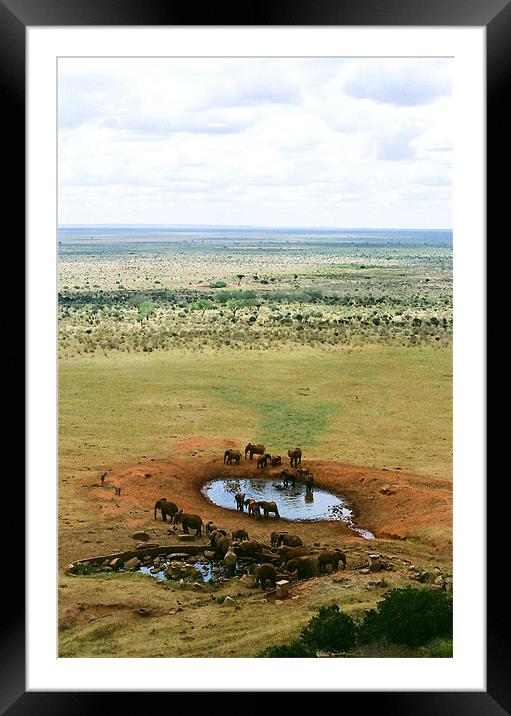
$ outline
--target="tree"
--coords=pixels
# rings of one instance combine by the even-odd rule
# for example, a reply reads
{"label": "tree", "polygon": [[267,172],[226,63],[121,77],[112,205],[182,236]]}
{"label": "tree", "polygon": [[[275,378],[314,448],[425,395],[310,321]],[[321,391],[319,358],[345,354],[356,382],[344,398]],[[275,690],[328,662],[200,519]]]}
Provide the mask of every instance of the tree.
{"label": "tree", "polygon": [[138,315],[140,322],[145,318],[148,319],[151,314],[155,312],[155,306],[152,301],[146,300],[139,304],[138,309]]}
{"label": "tree", "polygon": [[357,626],[354,620],[347,614],[341,611],[335,603],[331,605],[321,607],[318,612],[301,631],[301,638],[304,643],[311,648],[318,650],[337,651],[346,651],[350,649],[355,645],[356,641]]}
{"label": "tree", "polygon": [[244,274],[237,274],[238,281],[238,285],[240,285],[241,281],[245,276]]}
{"label": "tree", "polygon": [[204,316],[206,310],[210,310],[214,308],[215,304],[211,300],[207,299],[199,299],[198,301],[191,305],[191,309],[196,311],[200,310],[202,312],[202,316]]}
{"label": "tree", "polygon": [[382,601],[378,603],[377,609],[368,612],[360,629],[359,640],[367,643],[380,639],[385,639],[393,643],[404,645],[415,648],[428,642],[437,637],[452,637],[452,598],[440,591],[434,591],[430,589],[418,589],[409,587],[395,589],[388,593]]}
{"label": "tree", "polygon": [[235,320],[237,311],[242,308],[245,307],[246,303],[244,299],[231,299],[227,301],[227,303],[228,308],[232,311],[233,316],[233,320]]}

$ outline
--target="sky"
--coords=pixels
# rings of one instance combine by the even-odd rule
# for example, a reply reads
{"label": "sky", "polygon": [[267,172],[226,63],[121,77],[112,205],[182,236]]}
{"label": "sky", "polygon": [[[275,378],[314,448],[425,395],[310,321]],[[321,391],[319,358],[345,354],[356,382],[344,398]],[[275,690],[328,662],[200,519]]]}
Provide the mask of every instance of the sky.
{"label": "sky", "polygon": [[313,59],[273,58],[67,58],[59,60],[59,224],[183,224],[299,227],[451,229],[452,129],[452,59],[328,58]]}

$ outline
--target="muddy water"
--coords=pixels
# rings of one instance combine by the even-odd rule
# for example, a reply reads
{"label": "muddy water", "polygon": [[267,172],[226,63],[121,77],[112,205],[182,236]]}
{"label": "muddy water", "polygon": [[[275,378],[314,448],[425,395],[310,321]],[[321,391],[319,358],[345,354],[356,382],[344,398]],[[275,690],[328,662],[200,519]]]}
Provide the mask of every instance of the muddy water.
{"label": "muddy water", "polygon": [[354,525],[353,514],[342,497],[321,489],[314,489],[312,495],[307,495],[303,484],[297,482],[294,487],[284,487],[282,483],[270,478],[251,478],[247,479],[218,479],[208,482],[202,489],[204,495],[216,505],[227,509],[236,510],[236,504],[234,496],[237,492],[245,493],[246,499],[251,498],[257,500],[276,501],[280,516],[288,520],[312,521],[319,520],[337,520],[345,522],[349,528],[366,539],[371,539],[375,536],[370,532]]}

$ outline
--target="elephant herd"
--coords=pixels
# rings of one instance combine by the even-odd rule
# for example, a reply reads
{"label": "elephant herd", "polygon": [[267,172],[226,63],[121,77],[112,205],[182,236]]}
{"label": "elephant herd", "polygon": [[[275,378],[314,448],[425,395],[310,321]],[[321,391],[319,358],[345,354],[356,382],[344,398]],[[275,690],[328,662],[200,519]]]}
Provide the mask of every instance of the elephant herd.
{"label": "elephant herd", "polygon": [[[254,455],[258,455],[257,464],[257,468],[265,468],[269,463],[273,467],[279,467],[282,463],[282,457],[279,455],[272,455],[266,452],[266,447],[262,444],[256,444],[248,443],[245,448],[244,454],[246,460],[248,455],[251,461]],[[234,464],[239,465],[241,458],[241,451],[228,448],[224,454],[224,464]],[[292,467],[297,467],[301,463],[302,451],[298,446],[293,449],[289,449],[287,453]]]}
{"label": "elephant herd", "polygon": [[347,569],[346,554],[338,548],[330,549],[322,549],[314,551],[305,546],[298,535],[292,535],[285,532],[271,532],[269,545],[254,539],[250,540],[245,530],[232,532],[230,538],[225,530],[216,528],[210,534],[210,543],[216,559],[222,561],[228,573],[233,576],[239,561],[250,561],[248,572],[256,577],[256,586],[260,586],[264,591],[267,582],[274,588],[279,573],[285,572],[289,576],[300,579],[307,579],[317,575],[325,575],[328,571],[337,572],[341,562],[343,570]]}
{"label": "elephant herd", "polygon": [[[219,528],[210,520],[205,524],[199,515],[185,513],[174,503],[162,498],[155,503],[154,510],[155,520],[159,509],[164,522],[169,517],[174,525],[181,524],[185,534],[189,534],[189,529],[195,530],[197,536],[202,536],[203,530],[210,540],[210,545],[216,559],[222,562],[228,574],[233,577],[240,562],[249,562],[248,573],[255,577],[255,584],[265,590],[268,583],[274,588],[278,573],[284,572],[299,579],[305,579],[318,575],[327,574],[327,567],[334,573],[342,562],[342,570],[346,569],[346,555],[339,549],[309,549],[298,535],[275,531],[271,532],[269,544],[250,538],[248,532],[242,528],[232,531],[229,536],[227,531]],[[237,493],[236,502],[241,505],[251,502],[241,493]],[[273,506],[278,517],[278,511],[275,503],[264,503],[268,513],[273,510],[267,506]]]}
{"label": "elephant herd", "polygon": [[234,497],[236,504],[238,510],[243,512],[245,507],[247,507],[248,514],[252,516],[261,517],[261,510],[265,518],[272,514],[279,519],[280,516],[277,505],[275,501],[257,501],[252,498],[246,498],[246,493],[237,492]]}

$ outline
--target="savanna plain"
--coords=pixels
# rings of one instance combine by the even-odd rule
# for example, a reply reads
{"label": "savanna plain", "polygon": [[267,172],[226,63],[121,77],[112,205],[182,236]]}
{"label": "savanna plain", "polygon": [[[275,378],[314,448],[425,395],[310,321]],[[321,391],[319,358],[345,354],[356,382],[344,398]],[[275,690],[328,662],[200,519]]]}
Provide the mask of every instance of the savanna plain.
{"label": "savanna plain", "polygon": [[[362,240],[271,238],[182,238],[169,241],[122,241],[88,236],[66,236],[59,245],[58,360],[59,400],[58,553],[59,657],[260,657],[267,648],[293,641],[320,608],[333,603],[359,623],[390,591],[407,586],[452,595],[452,250],[449,242],[394,238]],[[313,473],[315,489],[341,496],[352,511],[353,524],[373,534],[369,540],[338,518],[309,521],[257,516],[213,504],[201,488],[212,479],[236,481],[257,477],[278,484],[284,468],[292,472],[286,450],[301,447],[303,468]],[[163,520],[153,507],[162,496],[228,533],[242,528],[265,547],[254,563],[273,560],[280,578],[290,581],[289,595],[281,600],[244,577],[246,571],[205,581],[189,562],[222,565],[206,531],[190,542],[182,540],[183,527]],[[296,534],[315,557],[323,550],[342,549],[347,568],[303,575],[288,571],[271,547],[271,531]],[[436,639],[417,649],[383,640],[349,649],[346,656],[450,656],[453,642]],[[282,465],[261,467],[244,455],[245,445],[263,443],[268,454],[282,456]],[[194,559],[176,558],[165,579],[155,578],[165,555],[182,553],[197,547]],[[227,449],[242,451],[240,463],[224,464]],[[148,544],[159,545],[153,555],[142,543],[144,534]],[[132,569],[126,565],[135,555],[139,560]]]}

